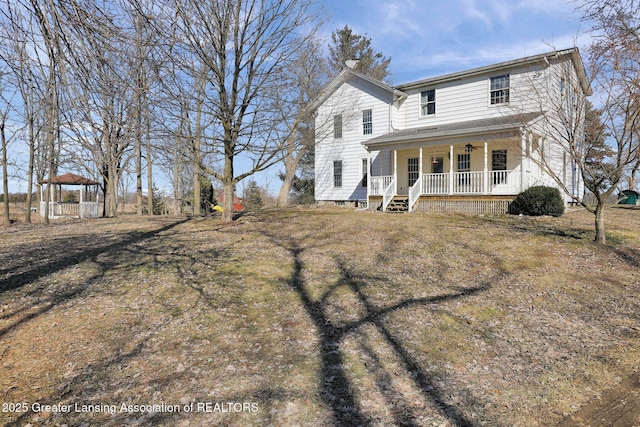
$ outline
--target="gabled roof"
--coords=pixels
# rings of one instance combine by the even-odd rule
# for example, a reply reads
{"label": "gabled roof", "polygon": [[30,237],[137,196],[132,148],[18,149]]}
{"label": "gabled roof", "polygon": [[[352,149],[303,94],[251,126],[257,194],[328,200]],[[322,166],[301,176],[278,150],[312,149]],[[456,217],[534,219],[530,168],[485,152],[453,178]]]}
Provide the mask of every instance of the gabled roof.
{"label": "gabled roof", "polygon": [[539,63],[547,63],[553,59],[568,55],[570,56],[579,78],[582,89],[586,95],[591,95],[591,90],[583,63],[577,47],[567,49],[554,51],[489,65],[444,75],[420,80],[396,86],[398,90],[405,91],[426,86],[434,86],[440,84],[467,78],[519,68],[530,66]]}
{"label": "gabled roof", "polygon": [[518,129],[523,126],[539,117],[541,113],[536,112],[532,113],[508,115],[493,118],[463,121],[432,126],[399,130],[374,138],[361,142],[366,148],[376,150],[383,146],[394,144],[410,143],[415,142],[428,143],[429,140],[441,142],[446,139],[457,138],[468,136],[476,136],[491,135],[506,131]]}
{"label": "gabled roof", "polygon": [[[62,175],[56,176],[51,178],[51,184],[68,185],[100,185],[100,183],[96,181],[87,178],[71,173],[67,173]],[[45,180],[39,182],[42,184],[46,184],[49,181]]]}
{"label": "gabled roof", "polygon": [[353,78],[361,79],[390,93],[398,98],[407,98],[407,94],[381,81],[355,71],[349,68],[345,68],[327,85],[323,89],[317,97],[311,102],[307,108],[308,111],[314,111],[324,102],[344,83]]}

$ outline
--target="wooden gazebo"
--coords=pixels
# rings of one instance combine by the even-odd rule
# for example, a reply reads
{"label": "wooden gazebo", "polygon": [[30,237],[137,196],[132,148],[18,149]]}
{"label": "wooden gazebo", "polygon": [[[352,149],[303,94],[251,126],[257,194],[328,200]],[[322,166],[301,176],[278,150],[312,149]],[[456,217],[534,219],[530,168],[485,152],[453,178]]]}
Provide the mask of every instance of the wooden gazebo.
{"label": "wooden gazebo", "polygon": [[[51,219],[62,217],[93,218],[99,218],[99,182],[71,173],[62,174],[51,178],[51,187],[48,186],[48,181],[40,181],[41,187],[41,194],[40,213],[44,218],[46,205],[45,196],[47,190],[50,196],[49,217]],[[79,196],[75,197],[77,191],[71,191],[63,192],[63,186],[79,186]]]}

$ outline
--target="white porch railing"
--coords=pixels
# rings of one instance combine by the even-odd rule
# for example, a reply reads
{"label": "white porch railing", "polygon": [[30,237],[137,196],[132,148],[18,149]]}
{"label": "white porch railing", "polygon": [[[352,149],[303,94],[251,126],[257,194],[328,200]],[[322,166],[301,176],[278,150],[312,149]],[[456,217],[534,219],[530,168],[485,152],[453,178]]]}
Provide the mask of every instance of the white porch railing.
{"label": "white porch railing", "polygon": [[484,194],[484,172],[458,172],[454,173],[453,190],[453,194]]}
{"label": "white porch railing", "polygon": [[[64,216],[84,218],[99,218],[99,202],[84,202],[80,203],[76,202],[49,202],[49,214],[50,218],[60,217]],[[40,213],[43,218],[45,214],[46,202],[40,202]]]}
{"label": "white porch railing", "polygon": [[[409,190],[409,203],[411,208],[420,195],[514,195],[521,192],[520,171],[509,170],[489,171],[485,172],[481,171],[447,173],[423,174]],[[383,196],[384,209],[395,195],[395,182],[393,176],[371,176],[371,195]]]}
{"label": "white porch railing", "polygon": [[419,198],[421,194],[422,186],[422,178],[420,175],[416,181],[413,186],[410,187],[408,193],[409,200],[408,207],[409,212],[413,211],[413,207]]}
{"label": "white porch railing", "polygon": [[449,194],[449,173],[437,173],[433,174],[426,174],[422,175],[422,194],[439,195],[444,195]]}
{"label": "white porch railing", "polygon": [[511,195],[516,194],[522,191],[519,171],[514,171],[512,170],[508,171],[490,171],[488,179],[489,190],[489,194],[496,195],[504,195],[506,194]]}
{"label": "white porch railing", "polygon": [[370,176],[370,184],[371,188],[370,191],[370,195],[375,195],[379,196],[384,194],[385,189],[387,189],[389,185],[392,181],[394,177],[393,175],[389,176]]}
{"label": "white porch railing", "polygon": [[395,180],[393,176],[392,175],[390,183],[388,185],[384,190],[383,195],[383,201],[382,210],[385,211],[395,195],[396,189]]}

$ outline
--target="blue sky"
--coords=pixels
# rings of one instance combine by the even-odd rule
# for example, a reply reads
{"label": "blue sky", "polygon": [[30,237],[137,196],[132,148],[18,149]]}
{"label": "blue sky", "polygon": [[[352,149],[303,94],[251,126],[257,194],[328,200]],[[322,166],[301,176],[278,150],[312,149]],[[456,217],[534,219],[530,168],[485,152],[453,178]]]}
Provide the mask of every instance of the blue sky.
{"label": "blue sky", "polygon": [[374,50],[391,57],[392,83],[398,84],[536,54],[577,45],[583,51],[589,40],[585,33],[589,28],[588,24],[580,21],[580,12],[575,10],[577,2],[557,0],[471,0],[320,0],[331,17],[322,28],[322,37],[329,42],[331,32],[348,24],[357,34],[365,35],[371,39]]}

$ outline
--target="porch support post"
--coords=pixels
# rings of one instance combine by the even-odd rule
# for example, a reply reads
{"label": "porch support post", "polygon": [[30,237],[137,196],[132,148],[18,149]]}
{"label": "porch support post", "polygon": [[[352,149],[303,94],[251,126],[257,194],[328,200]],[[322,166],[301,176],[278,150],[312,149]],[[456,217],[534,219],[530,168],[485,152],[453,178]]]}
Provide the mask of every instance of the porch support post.
{"label": "porch support post", "polygon": [[450,144],[449,157],[449,195],[453,194],[454,188],[454,174],[453,169],[454,157],[454,153],[453,144]]}
{"label": "porch support post", "polygon": [[525,172],[526,147],[527,141],[527,135],[525,129],[521,127],[521,166],[520,183],[520,187],[518,192],[522,192],[524,190]]}
{"label": "porch support post", "polygon": [[420,147],[419,148],[419,178],[421,178],[423,173],[423,150],[422,146]]}
{"label": "porch support post", "polygon": [[484,142],[484,163],[483,186],[484,194],[488,194],[489,192],[489,186],[488,165],[488,142],[486,139]]}
{"label": "porch support post", "polygon": [[393,156],[394,154],[393,162],[393,166],[394,186],[394,195],[396,195],[398,186],[397,179],[398,175],[397,174],[397,150],[393,150]]}
{"label": "porch support post", "polygon": [[369,201],[371,190],[371,174],[372,170],[371,163],[371,153],[368,153],[367,158],[367,172],[366,176],[367,194],[367,208],[369,205]]}

